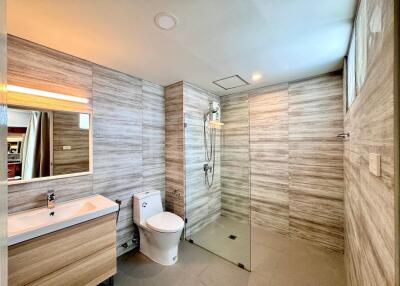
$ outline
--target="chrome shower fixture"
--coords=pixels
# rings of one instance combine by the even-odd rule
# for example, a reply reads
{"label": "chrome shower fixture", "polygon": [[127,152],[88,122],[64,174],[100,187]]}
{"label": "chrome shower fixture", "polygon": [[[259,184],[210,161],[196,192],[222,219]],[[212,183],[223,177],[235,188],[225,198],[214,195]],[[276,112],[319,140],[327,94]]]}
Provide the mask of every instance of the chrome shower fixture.
{"label": "chrome shower fixture", "polygon": [[[203,170],[205,174],[205,182],[209,189],[212,185],[214,180],[215,166],[215,157],[216,139],[217,129],[221,129],[223,123],[220,122],[221,115],[220,112],[220,106],[218,102],[214,101],[210,103],[208,113],[204,114],[203,127],[204,144],[205,154],[205,158],[206,162],[203,166]],[[211,174],[211,180],[209,177]]]}

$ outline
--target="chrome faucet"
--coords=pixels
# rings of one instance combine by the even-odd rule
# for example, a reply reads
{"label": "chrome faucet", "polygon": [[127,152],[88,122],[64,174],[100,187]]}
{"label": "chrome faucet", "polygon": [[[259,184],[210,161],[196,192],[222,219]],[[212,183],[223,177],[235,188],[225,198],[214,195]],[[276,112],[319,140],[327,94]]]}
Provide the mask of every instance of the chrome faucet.
{"label": "chrome faucet", "polygon": [[47,207],[48,209],[52,209],[55,208],[55,192],[53,190],[49,190],[47,193]]}

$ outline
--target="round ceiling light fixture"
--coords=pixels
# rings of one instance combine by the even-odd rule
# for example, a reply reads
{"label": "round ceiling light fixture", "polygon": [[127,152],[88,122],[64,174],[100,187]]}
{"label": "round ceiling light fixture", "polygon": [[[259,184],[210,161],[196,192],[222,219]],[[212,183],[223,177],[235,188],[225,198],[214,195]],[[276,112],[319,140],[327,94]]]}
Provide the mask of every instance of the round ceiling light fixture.
{"label": "round ceiling light fixture", "polygon": [[156,15],[154,19],[156,25],[161,29],[166,30],[170,30],[174,29],[178,22],[178,21],[177,17],[170,13],[162,12]]}

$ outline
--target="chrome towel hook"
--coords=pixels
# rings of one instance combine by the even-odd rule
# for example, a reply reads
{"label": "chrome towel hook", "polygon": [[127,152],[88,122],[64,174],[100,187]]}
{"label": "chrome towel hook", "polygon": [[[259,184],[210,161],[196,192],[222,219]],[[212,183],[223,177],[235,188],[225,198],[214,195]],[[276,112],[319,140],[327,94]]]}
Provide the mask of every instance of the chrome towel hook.
{"label": "chrome towel hook", "polygon": [[344,132],[346,133],[341,133],[336,136],[336,138],[341,139],[348,139],[350,136],[350,132]]}

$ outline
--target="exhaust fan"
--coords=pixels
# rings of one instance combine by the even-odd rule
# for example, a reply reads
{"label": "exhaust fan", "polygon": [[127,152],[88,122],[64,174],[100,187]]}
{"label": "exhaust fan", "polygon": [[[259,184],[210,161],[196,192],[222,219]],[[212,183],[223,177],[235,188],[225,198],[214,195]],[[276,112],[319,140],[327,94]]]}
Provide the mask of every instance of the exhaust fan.
{"label": "exhaust fan", "polygon": [[231,76],[214,81],[212,82],[225,90],[233,89],[242,86],[248,85],[250,84],[238,75],[235,75]]}

